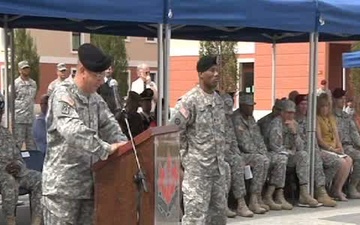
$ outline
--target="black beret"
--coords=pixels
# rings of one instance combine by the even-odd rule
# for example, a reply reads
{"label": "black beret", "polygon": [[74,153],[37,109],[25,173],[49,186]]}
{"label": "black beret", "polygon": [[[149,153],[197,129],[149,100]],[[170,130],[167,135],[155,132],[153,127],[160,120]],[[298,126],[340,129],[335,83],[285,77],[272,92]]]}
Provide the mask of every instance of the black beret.
{"label": "black beret", "polygon": [[346,95],[346,91],[341,88],[336,88],[332,93],[333,98],[338,99],[336,98],[341,98]]}
{"label": "black beret", "polygon": [[308,99],[307,100],[307,95],[305,94],[298,94],[295,98],[295,104],[297,105],[301,103],[303,101],[307,101]]}
{"label": "black beret", "polygon": [[208,56],[205,56],[201,57],[197,63],[197,72],[204,72],[206,71],[214,65],[217,65],[218,63],[218,57],[214,56],[206,55]]}
{"label": "black beret", "polygon": [[78,54],[79,60],[86,69],[90,71],[99,73],[104,71],[110,67],[111,63],[111,58],[108,56],[104,54],[104,52],[92,44],[86,43],[80,46],[78,50]]}
{"label": "black beret", "polygon": [[153,98],[154,93],[152,89],[148,88],[147,88],[140,94],[141,100],[152,100]]}

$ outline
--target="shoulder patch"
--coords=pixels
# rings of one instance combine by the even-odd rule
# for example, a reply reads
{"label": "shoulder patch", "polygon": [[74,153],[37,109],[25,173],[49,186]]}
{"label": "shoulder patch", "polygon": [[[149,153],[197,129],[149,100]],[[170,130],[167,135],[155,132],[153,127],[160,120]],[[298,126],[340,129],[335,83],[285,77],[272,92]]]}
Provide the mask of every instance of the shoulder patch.
{"label": "shoulder patch", "polygon": [[60,99],[63,101],[67,103],[71,106],[73,107],[75,104],[73,99],[68,96],[64,96]]}
{"label": "shoulder patch", "polygon": [[189,115],[189,111],[182,105],[179,111],[184,117],[186,119],[187,119]]}

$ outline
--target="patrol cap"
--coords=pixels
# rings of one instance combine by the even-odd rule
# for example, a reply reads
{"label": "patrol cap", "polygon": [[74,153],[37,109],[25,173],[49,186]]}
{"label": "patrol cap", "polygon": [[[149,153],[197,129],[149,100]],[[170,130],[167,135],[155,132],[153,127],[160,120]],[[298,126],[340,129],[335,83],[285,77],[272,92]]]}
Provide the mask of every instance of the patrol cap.
{"label": "patrol cap", "polygon": [[280,99],[276,99],[274,104],[273,108],[277,110],[282,110],[282,104],[284,100]]}
{"label": "patrol cap", "polygon": [[197,72],[201,73],[206,71],[212,67],[212,66],[217,65],[218,65],[218,57],[209,55],[205,56],[202,56],[197,63]]}
{"label": "patrol cap", "polygon": [[57,70],[60,71],[66,71],[67,70],[66,65],[65,63],[61,63],[57,64]]}
{"label": "patrol cap", "polygon": [[152,89],[148,88],[147,88],[140,94],[141,100],[152,100],[153,98],[154,93]]}
{"label": "patrol cap", "polygon": [[296,112],[296,106],[294,102],[290,100],[286,99],[287,100],[283,100],[282,107],[282,111],[285,112]]}
{"label": "patrol cap", "polygon": [[104,52],[95,46],[89,43],[85,43],[80,46],[78,50],[78,54],[79,60],[86,69],[93,72],[99,73],[104,71],[110,67],[111,63],[111,58],[108,56],[104,54]]}
{"label": "patrol cap", "polygon": [[30,66],[28,62],[28,61],[25,60],[18,63],[18,68],[21,69],[30,68]]}
{"label": "patrol cap", "polygon": [[300,94],[296,96],[295,100],[295,104],[298,105],[303,101],[307,101],[308,100],[307,95],[303,94]]}
{"label": "patrol cap", "polygon": [[346,91],[341,88],[336,88],[332,93],[333,98],[337,99],[340,98],[341,98],[346,95]]}
{"label": "patrol cap", "polygon": [[239,104],[242,104],[252,106],[256,104],[254,101],[254,97],[253,94],[243,93],[245,94],[241,94],[239,97]]}

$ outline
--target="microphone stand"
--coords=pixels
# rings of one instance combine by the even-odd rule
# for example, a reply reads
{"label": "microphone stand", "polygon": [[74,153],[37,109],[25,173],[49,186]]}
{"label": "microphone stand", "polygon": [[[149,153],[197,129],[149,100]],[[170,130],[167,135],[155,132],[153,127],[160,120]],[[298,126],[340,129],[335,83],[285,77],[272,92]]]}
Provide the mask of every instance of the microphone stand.
{"label": "microphone stand", "polygon": [[141,211],[141,206],[142,192],[148,192],[148,190],[146,182],[146,178],[139,161],[138,155],[132,133],[130,129],[130,127],[128,119],[128,115],[124,108],[123,112],[125,121],[127,127],[130,138],[130,139],[135,157],[136,162],[138,169],[138,173],[134,176],[134,180],[137,185],[138,190],[137,201],[137,224],[140,225]]}

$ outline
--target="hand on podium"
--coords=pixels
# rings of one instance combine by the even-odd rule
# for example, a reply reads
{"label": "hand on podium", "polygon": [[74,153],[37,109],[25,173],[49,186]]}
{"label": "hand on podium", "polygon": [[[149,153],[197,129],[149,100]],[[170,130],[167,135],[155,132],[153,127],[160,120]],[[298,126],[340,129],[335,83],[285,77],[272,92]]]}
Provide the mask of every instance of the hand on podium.
{"label": "hand on podium", "polygon": [[111,149],[109,153],[109,155],[111,155],[116,152],[119,148],[127,143],[128,142],[121,142],[117,143],[111,144]]}

